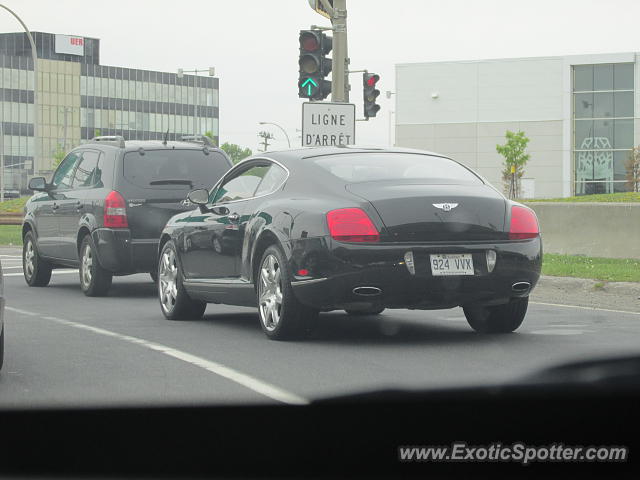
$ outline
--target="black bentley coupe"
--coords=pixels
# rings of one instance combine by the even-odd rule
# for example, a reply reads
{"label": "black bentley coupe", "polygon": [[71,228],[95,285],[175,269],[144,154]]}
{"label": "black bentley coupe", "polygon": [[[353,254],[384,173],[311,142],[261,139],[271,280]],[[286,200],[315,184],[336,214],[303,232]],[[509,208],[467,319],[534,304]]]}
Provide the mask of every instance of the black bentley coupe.
{"label": "black bentley coupe", "polygon": [[211,191],[194,189],[187,198],[199,208],[173,216],[164,229],[159,246],[158,269],[158,294],[163,315],[172,320],[200,318],[208,303],[258,307],[262,329],[270,339],[285,339],[304,335],[317,320],[318,312],[343,309],[350,314],[378,314],[386,308],[445,309],[461,306],[472,329],[484,333],[508,333],[518,328],[526,315],[529,294],[539,279],[542,260],[542,245],[537,217],[530,208],[508,199],[472,170],[449,158],[433,153],[415,150],[342,147],[326,147],[263,153],[246,159],[227,172]]}

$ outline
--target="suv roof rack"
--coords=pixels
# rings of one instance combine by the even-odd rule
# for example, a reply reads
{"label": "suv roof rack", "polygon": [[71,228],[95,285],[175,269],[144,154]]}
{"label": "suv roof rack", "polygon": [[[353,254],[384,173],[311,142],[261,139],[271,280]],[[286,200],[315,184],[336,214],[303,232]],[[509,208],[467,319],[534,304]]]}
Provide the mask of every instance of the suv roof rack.
{"label": "suv roof rack", "polygon": [[211,138],[205,135],[184,135],[179,138],[184,142],[204,144],[205,146],[217,148]]}
{"label": "suv roof rack", "polygon": [[125,141],[123,136],[98,136],[90,140],[89,143],[98,143],[112,145],[121,148],[125,148]]}

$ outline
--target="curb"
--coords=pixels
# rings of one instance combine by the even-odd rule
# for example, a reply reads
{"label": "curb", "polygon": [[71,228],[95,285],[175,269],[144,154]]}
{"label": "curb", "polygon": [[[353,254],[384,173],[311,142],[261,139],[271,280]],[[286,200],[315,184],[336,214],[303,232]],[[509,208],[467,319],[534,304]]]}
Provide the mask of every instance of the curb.
{"label": "curb", "polygon": [[23,222],[23,216],[21,215],[12,215],[0,214],[0,225],[21,225]]}
{"label": "curb", "polygon": [[588,279],[573,277],[566,277],[541,275],[538,286],[547,287],[553,287],[565,289],[582,289],[618,295],[634,295],[640,298],[640,282],[608,282],[600,280]]}

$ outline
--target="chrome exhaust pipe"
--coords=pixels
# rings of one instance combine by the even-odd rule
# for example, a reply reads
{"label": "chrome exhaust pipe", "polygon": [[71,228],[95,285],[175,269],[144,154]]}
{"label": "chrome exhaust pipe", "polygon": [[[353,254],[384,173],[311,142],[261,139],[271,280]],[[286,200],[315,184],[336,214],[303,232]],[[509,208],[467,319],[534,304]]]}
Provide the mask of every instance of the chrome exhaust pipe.
{"label": "chrome exhaust pipe", "polygon": [[517,282],[512,285],[512,291],[515,293],[522,294],[526,293],[530,290],[531,286],[532,285],[528,282]]}
{"label": "chrome exhaust pipe", "polygon": [[359,286],[361,287],[356,287],[352,290],[353,294],[361,296],[377,296],[381,294],[382,292],[380,288],[368,286]]}

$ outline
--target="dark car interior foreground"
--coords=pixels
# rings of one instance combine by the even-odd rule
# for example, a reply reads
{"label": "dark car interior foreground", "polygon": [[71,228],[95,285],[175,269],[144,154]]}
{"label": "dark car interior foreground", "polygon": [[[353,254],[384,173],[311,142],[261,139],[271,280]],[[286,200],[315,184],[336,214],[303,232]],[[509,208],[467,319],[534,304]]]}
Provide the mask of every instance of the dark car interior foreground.
{"label": "dark car interior foreground", "polygon": [[[544,371],[517,384],[443,390],[380,391],[318,400],[307,406],[246,405],[242,406],[190,406],[167,408],[97,408],[0,411],[0,476],[8,478],[537,478],[638,478],[640,442],[636,433],[640,422],[640,357],[625,357],[607,360],[578,363]],[[413,461],[402,457],[403,449],[424,446],[449,446],[453,444],[463,445],[465,456],[493,444],[497,448],[515,448],[588,446],[623,446],[629,454],[624,461],[603,462],[587,461],[564,463],[520,460],[483,462]]]}

